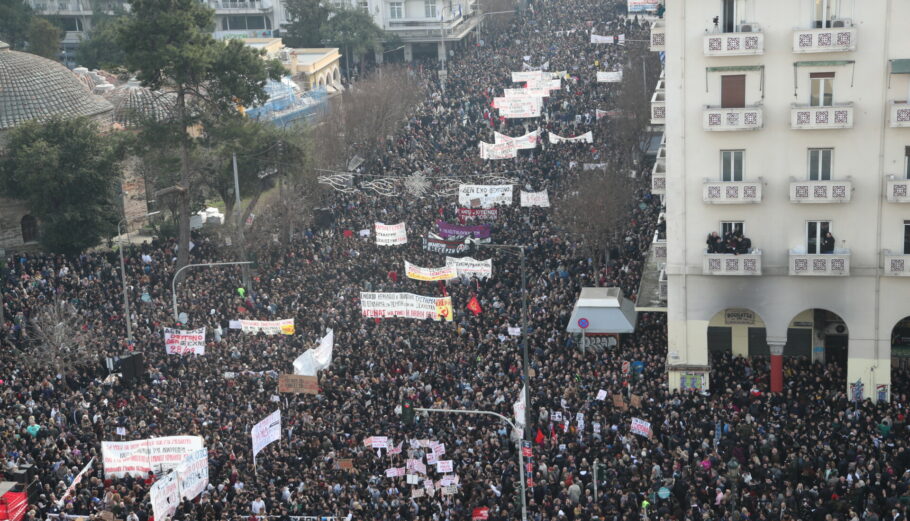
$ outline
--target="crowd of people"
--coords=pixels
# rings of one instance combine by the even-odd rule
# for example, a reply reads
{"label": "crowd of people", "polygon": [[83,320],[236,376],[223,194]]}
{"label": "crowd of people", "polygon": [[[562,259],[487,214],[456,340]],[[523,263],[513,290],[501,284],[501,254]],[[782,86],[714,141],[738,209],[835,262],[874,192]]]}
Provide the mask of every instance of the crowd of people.
{"label": "crowd of people", "polygon": [[[286,242],[273,242],[257,253],[258,268],[250,288],[244,288],[234,267],[191,271],[179,285],[179,307],[190,319],[181,328],[207,327],[205,356],[166,356],[161,328],[174,326],[169,299],[177,246],[168,239],[131,247],[125,253],[131,316],[123,316],[117,256],[110,253],[12,255],[3,282],[4,325],[0,330],[0,405],[3,411],[1,446],[5,473],[30,464],[37,472],[37,489],[26,520],[110,513],[117,519],[144,521],[150,518],[149,488],[160,475],[114,478],[103,475],[100,442],[177,435],[201,435],[208,451],[210,483],[203,495],[178,507],[175,520],[287,519],[298,516],[417,521],[468,520],[475,508],[486,507],[491,521],[521,518],[520,479],[513,433],[494,418],[422,414],[410,425],[395,410],[407,399],[421,407],[492,410],[509,417],[523,387],[520,339],[508,331],[520,326],[522,291],[520,261],[507,251],[479,248],[472,256],[493,259],[493,277],[450,280],[444,286],[404,277],[403,261],[422,266],[442,266],[445,256],[423,250],[420,239],[437,219],[457,221],[453,196],[383,198],[364,192],[327,192],[323,205],[335,218]],[[617,347],[583,349],[565,327],[582,286],[614,286],[634,301],[646,254],[659,222],[660,202],[649,195],[648,162],[636,158],[636,186],[626,220],[603,259],[589,258],[582,242],[556,225],[549,208],[502,206],[491,226],[494,243],[524,245],[527,259],[530,438],[532,457],[528,474],[527,513],[532,521],[633,520],[905,520],[910,490],[906,378],[895,378],[890,402],[851,402],[844,392],[844,368],[788,359],[784,394],[768,394],[768,360],[718,357],[712,363],[709,392],[669,392],[666,380],[667,335],[665,314],[641,313],[634,334],[624,335]],[[503,30],[451,59],[445,90],[427,75],[431,91],[382,157],[363,166],[364,174],[423,171],[460,178],[489,174],[512,177],[524,188],[558,194],[571,170],[630,153],[610,147],[611,118],[596,118],[596,109],[613,109],[616,87],[595,83],[594,72],[625,65],[629,47],[647,39],[648,24],[616,16],[613,2],[553,0],[534,4]],[[547,144],[512,161],[483,162],[478,157],[477,140],[492,142],[493,130],[522,136],[525,122],[498,119],[490,104],[524,63],[569,73],[568,88],[550,95],[540,126],[563,137],[594,131],[594,143]],[[75,305],[89,362],[49,372],[47,362],[27,357],[36,336],[30,323],[38,309],[60,299]],[[405,458],[423,456],[408,440],[443,442],[459,480],[455,494],[414,497],[405,477],[386,477],[385,468],[403,466]],[[359,298],[362,291],[450,295],[455,307],[453,321],[362,318]],[[278,393],[276,374],[291,372],[293,360],[332,328],[336,345],[330,367],[320,372],[318,395]],[[254,470],[250,428],[278,407],[282,414],[282,439],[258,453]],[[132,350],[144,353],[146,366],[138,383],[109,378],[103,361]],[[404,246],[384,247],[356,232],[378,222],[407,222],[409,242]],[[295,320],[295,335],[252,335],[229,327],[240,318]],[[223,245],[214,235],[193,236],[192,262],[224,261]],[[401,456],[364,446],[365,438],[382,435],[405,446]],[[590,44],[590,33],[627,35],[628,46]],[[650,438],[631,433],[632,417],[651,422]],[[67,498],[63,492],[92,457],[91,470]],[[136,345],[125,345],[126,320],[131,322]],[[475,296],[481,309],[477,314],[464,307]],[[633,361],[640,370],[623,373],[623,361]]]}
{"label": "crowd of people", "polygon": [[743,254],[747,254],[752,252],[752,244],[751,239],[745,236],[741,229],[732,229],[725,233],[722,238],[716,231],[709,234],[706,242],[707,246],[706,253],[723,254],[732,254],[736,255]]}

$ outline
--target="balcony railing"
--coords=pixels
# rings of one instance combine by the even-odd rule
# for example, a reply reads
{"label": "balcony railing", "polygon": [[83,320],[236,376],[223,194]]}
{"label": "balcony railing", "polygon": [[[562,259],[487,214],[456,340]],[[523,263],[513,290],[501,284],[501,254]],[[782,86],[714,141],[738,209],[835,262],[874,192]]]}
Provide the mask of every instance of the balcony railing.
{"label": "balcony railing", "polygon": [[737,255],[731,254],[723,254],[705,253],[703,260],[703,274],[708,275],[723,275],[756,276],[762,274],[762,265],[761,260],[762,254],[761,250],[754,250],[750,253]]}
{"label": "balcony railing", "polygon": [[892,101],[890,109],[890,127],[895,128],[910,127],[910,102],[904,101],[905,102]]}
{"label": "balcony railing", "polygon": [[800,180],[791,180],[790,185],[790,201],[794,203],[847,203],[851,201],[853,188],[852,181],[848,180],[824,181]]}
{"label": "balcony railing", "polygon": [[707,106],[703,112],[703,129],[707,131],[729,131],[756,130],[762,128],[763,124],[763,108],[759,106],[740,108],[721,108]]}
{"label": "balcony railing", "polygon": [[229,10],[233,11],[252,10],[260,10],[264,8],[262,0],[238,1],[222,1],[210,0],[209,6],[217,10]]}
{"label": "balcony railing", "polygon": [[666,110],[665,91],[659,90],[653,94],[651,101],[651,125],[665,125]]}
{"label": "balcony railing", "polygon": [[717,57],[730,56],[757,55],[763,54],[764,36],[759,30],[757,24],[743,24],[740,29],[748,28],[748,31],[732,33],[710,33],[705,35],[703,43],[704,51],[704,55]]}
{"label": "balcony railing", "polygon": [[668,284],[666,270],[661,268],[658,281],[658,296],[660,300],[666,301],[668,297]]}
{"label": "balcony railing", "polygon": [[899,203],[910,203],[910,180],[906,179],[898,179],[893,175],[888,175],[886,178],[886,197],[888,202]]}
{"label": "balcony railing", "polygon": [[665,30],[664,22],[660,21],[655,21],[651,28],[650,39],[650,50],[655,52],[660,51],[666,51]]}
{"label": "balcony railing", "polygon": [[703,202],[709,204],[741,204],[760,203],[762,199],[762,181],[747,181],[731,182],[711,181],[706,179],[703,186]]}
{"label": "balcony railing", "polygon": [[666,172],[666,162],[665,158],[657,158],[652,171],[652,182],[651,191],[653,195],[661,195],[665,194]]}
{"label": "balcony railing", "polygon": [[850,269],[850,250],[836,250],[831,254],[808,254],[791,250],[789,254],[789,274],[793,276],[848,276]]}
{"label": "balcony railing", "polygon": [[659,239],[656,231],[652,243],[652,252],[655,262],[662,263],[666,262],[667,256],[667,243],[666,239]]}
{"label": "balcony railing", "polygon": [[848,20],[835,20],[832,25],[839,25],[839,27],[812,29],[795,29],[793,33],[793,53],[822,53],[855,51],[856,47],[856,30]]}
{"label": "balcony railing", "polygon": [[910,255],[903,255],[886,249],[883,250],[884,264],[884,276],[899,276],[910,277]]}
{"label": "balcony railing", "polygon": [[853,128],[853,115],[854,111],[852,102],[837,105],[828,107],[813,107],[805,105],[791,105],[791,129],[818,130]]}

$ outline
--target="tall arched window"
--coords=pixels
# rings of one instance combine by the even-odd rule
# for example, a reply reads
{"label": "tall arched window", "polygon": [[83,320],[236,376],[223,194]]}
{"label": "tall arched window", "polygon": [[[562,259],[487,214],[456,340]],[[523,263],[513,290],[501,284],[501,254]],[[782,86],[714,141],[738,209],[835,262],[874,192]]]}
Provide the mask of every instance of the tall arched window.
{"label": "tall arched window", "polygon": [[21,220],[21,234],[23,243],[37,242],[38,238],[38,226],[37,219],[30,215],[24,215]]}

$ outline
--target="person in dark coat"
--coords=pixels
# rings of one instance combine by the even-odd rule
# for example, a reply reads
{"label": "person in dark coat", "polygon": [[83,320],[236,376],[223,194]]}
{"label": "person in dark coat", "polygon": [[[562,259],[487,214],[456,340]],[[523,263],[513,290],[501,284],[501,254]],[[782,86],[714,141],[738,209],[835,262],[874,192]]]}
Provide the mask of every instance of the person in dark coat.
{"label": "person in dark coat", "polygon": [[823,238],[821,246],[820,253],[824,254],[828,254],[833,253],[835,245],[835,239],[831,233],[827,232]]}

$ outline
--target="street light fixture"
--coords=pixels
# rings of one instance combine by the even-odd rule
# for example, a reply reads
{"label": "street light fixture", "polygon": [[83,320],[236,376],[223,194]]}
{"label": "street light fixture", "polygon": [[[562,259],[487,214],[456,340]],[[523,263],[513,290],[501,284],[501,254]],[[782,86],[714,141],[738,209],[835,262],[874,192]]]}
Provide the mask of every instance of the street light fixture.
{"label": "street light fixture", "polygon": [[161,213],[160,211],[153,211],[145,214],[141,216],[137,216],[131,219],[126,217],[118,222],[118,239],[120,263],[124,309],[124,314],[127,331],[127,343],[131,346],[133,342],[129,304],[126,281],[124,254],[123,234],[121,230],[123,224],[129,222],[147,218],[154,215]]}
{"label": "street light fixture", "polygon": [[254,263],[251,261],[237,261],[233,262],[219,262],[211,263],[189,264],[177,270],[172,280],[172,295],[173,315],[175,322],[179,321],[179,317],[177,304],[176,283],[179,277],[179,275],[184,269],[195,267],[211,267],[227,265],[248,265]]}

